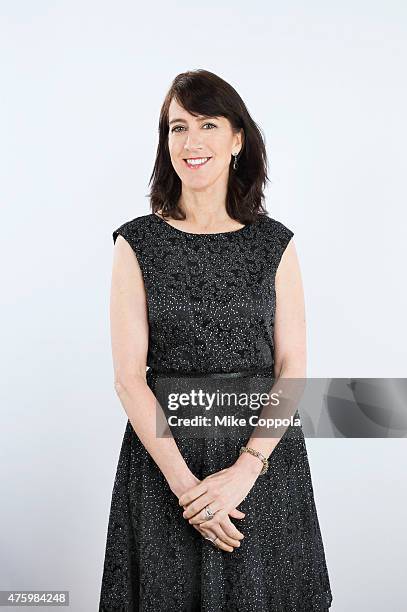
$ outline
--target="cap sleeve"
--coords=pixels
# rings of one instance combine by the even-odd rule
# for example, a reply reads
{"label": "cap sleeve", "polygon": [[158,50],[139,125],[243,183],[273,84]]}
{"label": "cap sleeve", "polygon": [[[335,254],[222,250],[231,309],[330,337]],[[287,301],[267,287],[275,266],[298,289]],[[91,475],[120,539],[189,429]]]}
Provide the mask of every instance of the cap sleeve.
{"label": "cap sleeve", "polygon": [[142,261],[142,247],[143,237],[140,225],[138,222],[138,218],[125,222],[112,232],[112,238],[115,245],[118,235],[122,236],[128,243],[130,245],[136,256],[140,265],[141,265]]}
{"label": "cap sleeve", "polygon": [[291,239],[294,235],[294,232],[282,223],[274,219],[273,220],[273,237],[276,242],[276,247],[275,251],[274,260],[275,269],[276,271],[281,261],[283,255]]}
{"label": "cap sleeve", "polygon": [[112,235],[114,244],[115,244],[117,237],[120,235],[126,239],[127,241],[128,237],[128,234],[126,228],[126,224],[124,224],[113,231]]}

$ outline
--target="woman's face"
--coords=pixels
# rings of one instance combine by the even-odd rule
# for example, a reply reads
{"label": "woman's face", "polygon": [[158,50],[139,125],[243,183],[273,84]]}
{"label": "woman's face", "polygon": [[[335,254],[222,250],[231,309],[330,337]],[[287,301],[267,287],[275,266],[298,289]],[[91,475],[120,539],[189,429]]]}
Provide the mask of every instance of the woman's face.
{"label": "woman's face", "polygon": [[[235,134],[229,121],[224,117],[196,117],[192,115],[182,107],[173,99],[170,104],[169,111],[169,126],[168,143],[171,160],[175,170],[184,185],[193,189],[201,190],[211,186],[223,178],[227,182],[232,154],[239,153],[242,145],[242,132]],[[191,164],[185,160],[192,160]]]}

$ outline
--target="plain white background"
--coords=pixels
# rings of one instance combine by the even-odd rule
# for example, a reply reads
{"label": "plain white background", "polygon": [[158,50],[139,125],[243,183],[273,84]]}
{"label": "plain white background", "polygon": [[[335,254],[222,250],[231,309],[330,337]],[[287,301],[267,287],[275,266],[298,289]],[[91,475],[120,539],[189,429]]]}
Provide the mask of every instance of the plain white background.
{"label": "plain white background", "polygon": [[[0,589],[69,589],[72,611],[97,610],[112,485],[127,417],[114,393],[108,309],[113,241],[110,233],[126,220],[149,213],[148,184],[155,158],[159,109],[173,77],[187,69],[204,68],[219,74],[236,88],[265,134],[270,165],[267,210],[293,230],[305,286],[308,330],[308,377],[406,377],[405,205],[406,201],[406,5],[402,2],[240,2],[150,2],[73,0],[4,2],[0,2],[1,105],[0,179],[2,204],[2,325],[1,556]],[[406,500],[404,439],[309,439],[307,444],[334,601],[333,612],[382,612],[385,606],[396,612],[405,608],[405,592],[402,570],[407,542],[403,519]]]}

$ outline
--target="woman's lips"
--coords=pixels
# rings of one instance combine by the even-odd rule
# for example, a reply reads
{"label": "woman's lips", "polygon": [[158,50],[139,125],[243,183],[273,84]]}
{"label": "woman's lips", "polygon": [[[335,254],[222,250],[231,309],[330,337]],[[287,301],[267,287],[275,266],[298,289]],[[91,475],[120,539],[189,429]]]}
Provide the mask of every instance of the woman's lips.
{"label": "woman's lips", "polygon": [[206,161],[200,164],[196,164],[192,165],[188,164],[187,160],[185,158],[184,161],[189,169],[194,170],[198,170],[198,169],[203,167],[204,166],[210,161],[211,157],[209,157]]}

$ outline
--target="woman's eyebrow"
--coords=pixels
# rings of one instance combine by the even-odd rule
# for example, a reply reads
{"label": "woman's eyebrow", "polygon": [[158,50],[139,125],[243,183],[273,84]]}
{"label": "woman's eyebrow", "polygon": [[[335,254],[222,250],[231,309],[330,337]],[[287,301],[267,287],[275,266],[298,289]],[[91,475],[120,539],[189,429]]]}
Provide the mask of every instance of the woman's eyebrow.
{"label": "woman's eyebrow", "polygon": [[[211,118],[218,119],[218,117],[217,116],[213,116],[201,115],[197,117],[196,116],[196,121],[202,120],[203,119],[207,119]],[[181,118],[175,118],[177,119],[172,119],[169,123],[170,126],[173,123],[178,122],[187,123],[186,120],[185,120]]]}

